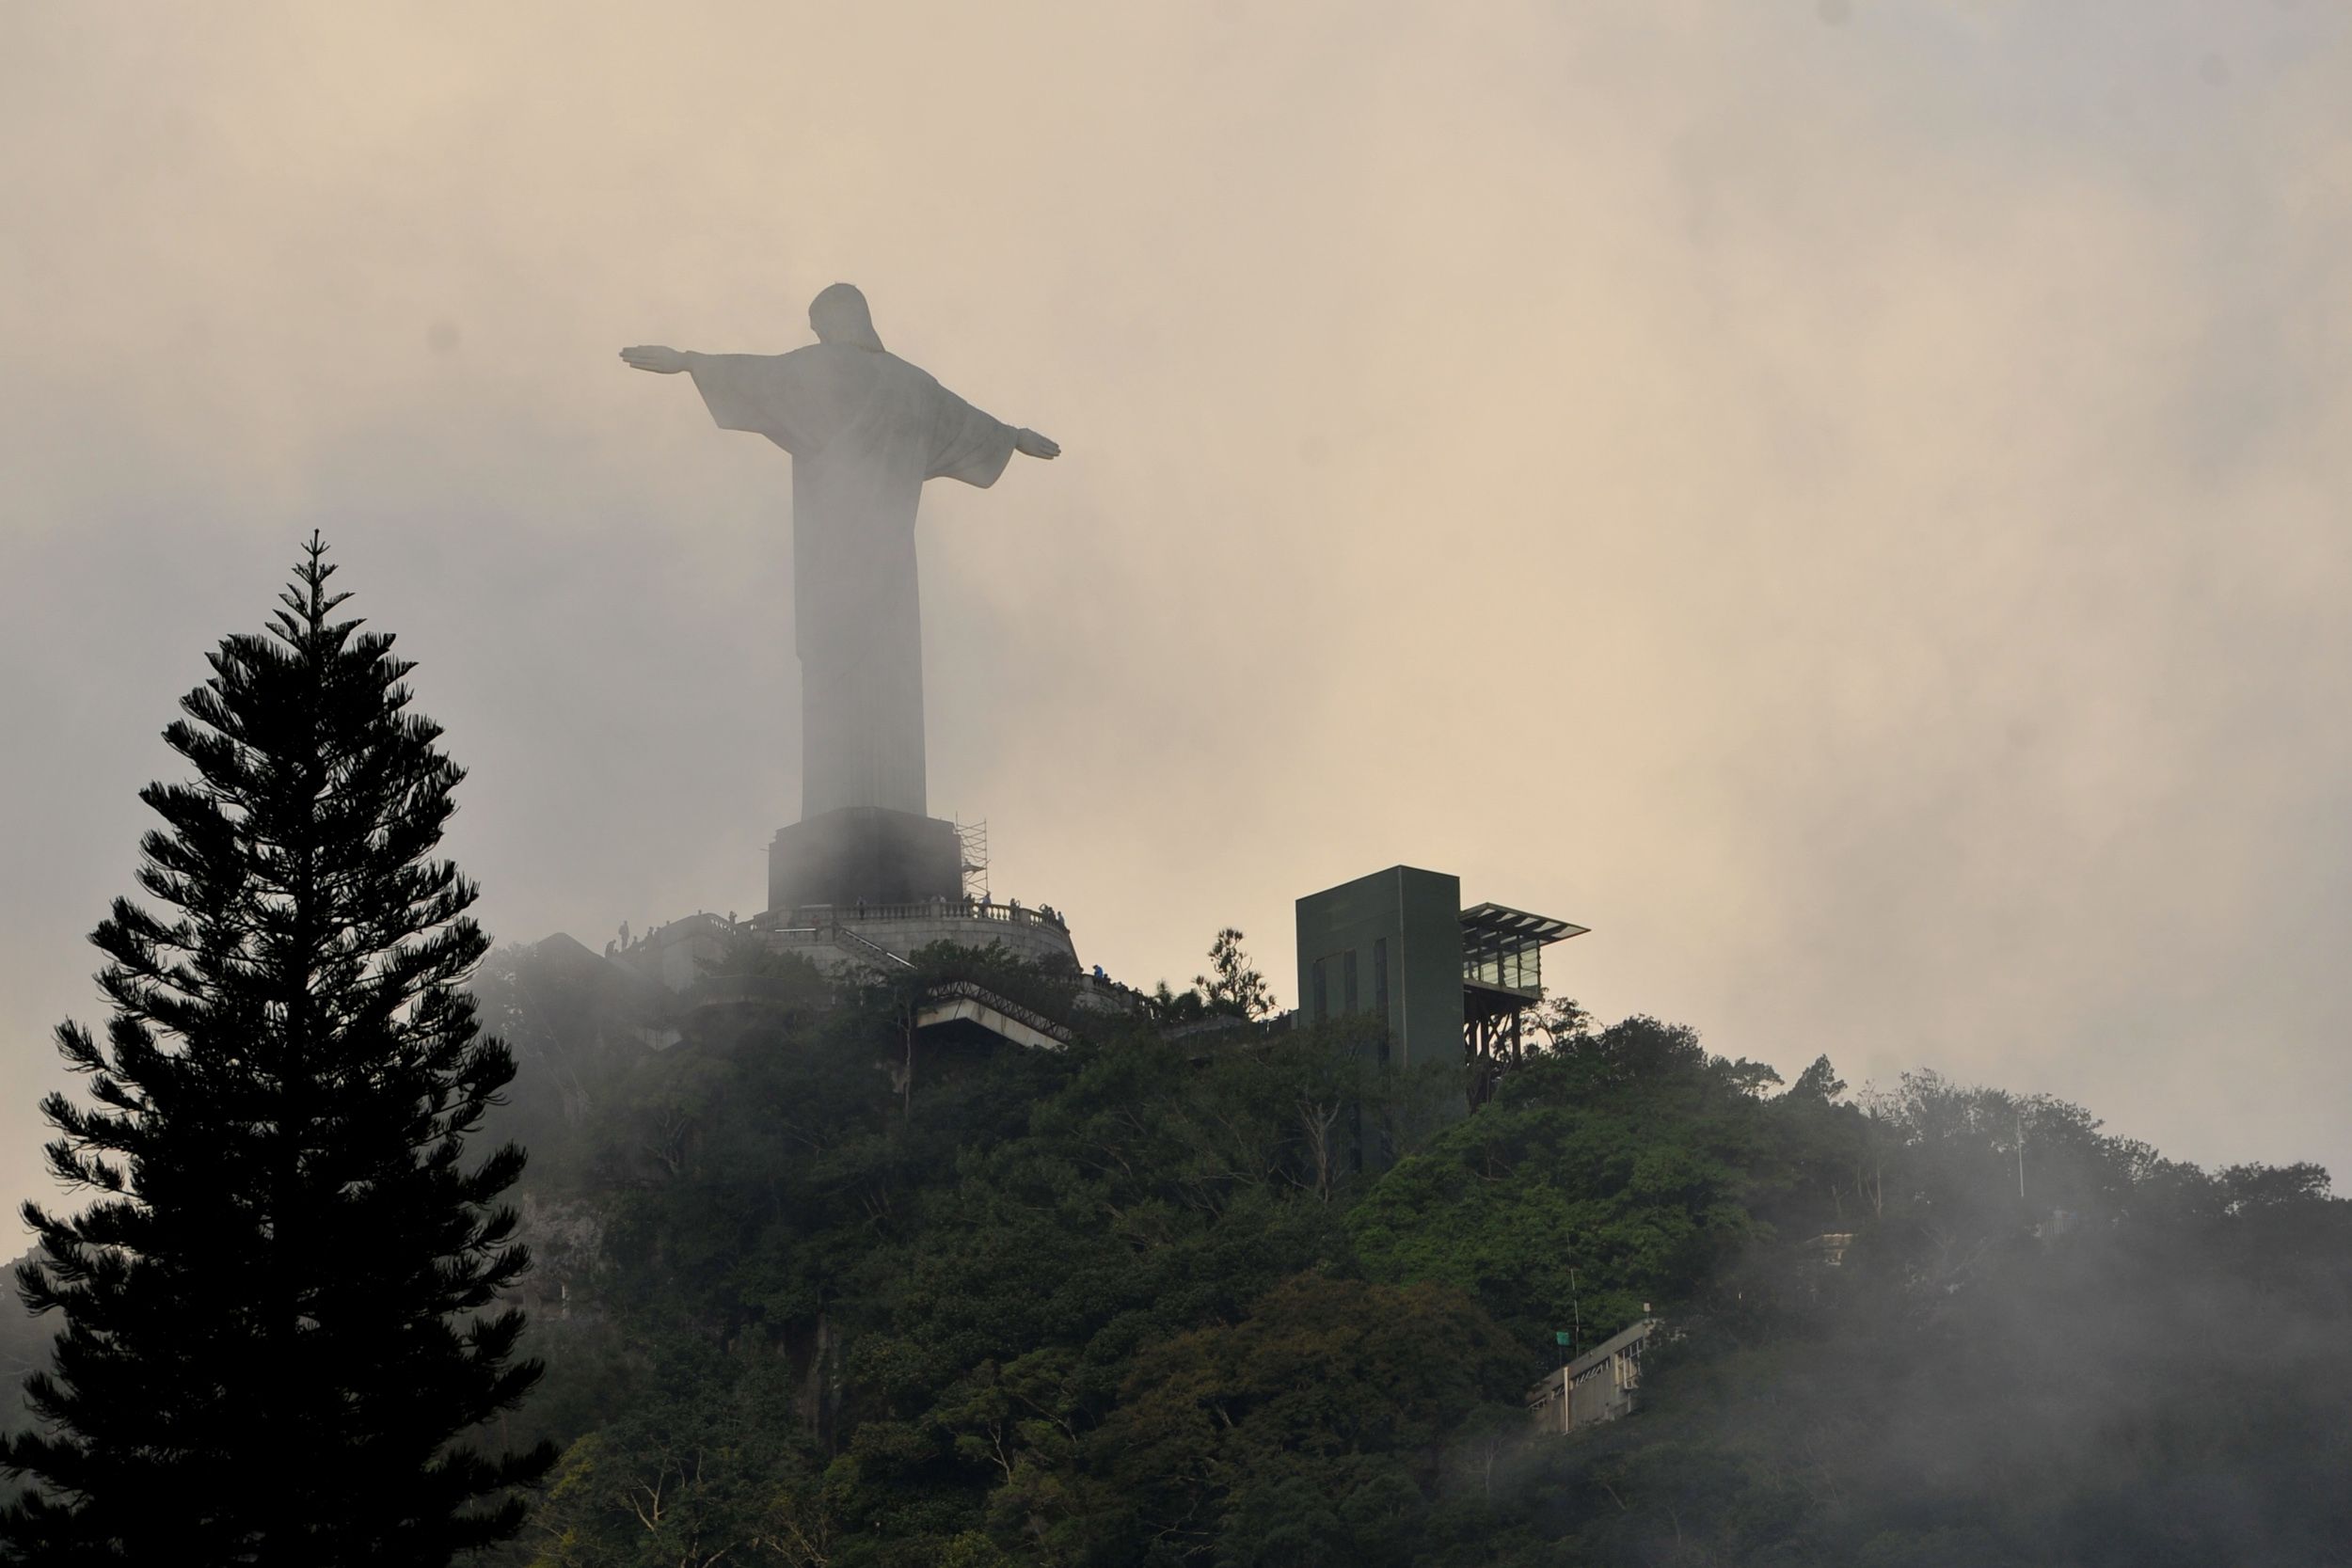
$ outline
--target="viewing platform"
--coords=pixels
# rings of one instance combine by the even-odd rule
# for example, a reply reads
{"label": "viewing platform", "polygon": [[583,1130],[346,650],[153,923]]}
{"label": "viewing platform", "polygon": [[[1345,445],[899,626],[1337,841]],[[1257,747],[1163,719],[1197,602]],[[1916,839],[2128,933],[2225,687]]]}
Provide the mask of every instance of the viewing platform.
{"label": "viewing platform", "polygon": [[607,958],[675,992],[684,992],[703,980],[706,966],[749,934],[772,951],[799,953],[830,974],[852,967],[883,970],[903,964],[921,948],[942,941],[978,950],[994,946],[1018,958],[1079,968],[1064,915],[1049,907],[972,898],[938,898],[907,904],[872,904],[838,909],[821,905],[759,914],[740,922],[703,912],[657,927],[625,947],[608,946]]}
{"label": "viewing platform", "polygon": [[1065,918],[1054,909],[982,899],[944,897],[905,904],[867,904],[840,908],[819,905],[758,914],[748,922],[772,950],[803,953],[827,970],[848,963],[874,964],[876,949],[886,958],[903,959],[924,947],[942,941],[974,948],[998,947],[1018,958],[1079,966]]}

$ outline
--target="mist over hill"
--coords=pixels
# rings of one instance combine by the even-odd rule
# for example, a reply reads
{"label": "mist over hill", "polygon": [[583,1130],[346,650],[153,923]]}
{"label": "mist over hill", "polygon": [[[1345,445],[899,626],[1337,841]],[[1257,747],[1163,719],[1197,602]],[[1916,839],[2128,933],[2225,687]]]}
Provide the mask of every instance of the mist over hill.
{"label": "mist over hill", "polygon": [[[548,1379],[509,1436],[555,1436],[566,1456],[514,1561],[545,1564],[1773,1564],[2307,1563],[2338,1560],[2351,1537],[2352,1215],[2315,1165],[2201,1170],[2105,1132],[2086,1109],[1915,1073],[1890,1088],[1851,1092],[1824,1059],[1792,1084],[1648,1017],[1601,1026],[1556,1002],[1540,1050],[1486,1103],[1380,1170],[1357,1128],[1407,1130],[1453,1083],[1383,1075],[1343,1030],[1161,1029],[1070,1007],[1070,978],[940,948],[898,984],[837,987],[798,961],[765,954],[760,1006],[686,1009],[611,978],[593,953],[564,942],[502,952],[483,977],[485,1010],[524,1063],[503,1118],[535,1149],[523,1197],[541,1263],[528,1286]],[[1521,1402],[1573,1327],[1586,1347],[1648,1311],[1666,1321],[1631,1417],[1565,1435],[1535,1430]],[[909,1038],[910,987],[978,972],[1076,1026],[1060,1053]]]}

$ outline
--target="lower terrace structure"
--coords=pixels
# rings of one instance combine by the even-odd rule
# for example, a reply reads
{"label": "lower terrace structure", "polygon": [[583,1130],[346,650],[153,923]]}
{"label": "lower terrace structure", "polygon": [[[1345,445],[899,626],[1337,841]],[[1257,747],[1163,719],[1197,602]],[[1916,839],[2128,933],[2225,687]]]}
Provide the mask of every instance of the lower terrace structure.
{"label": "lower terrace structure", "polygon": [[1528,1390],[1525,1401],[1530,1417],[1540,1431],[1560,1433],[1628,1414],[1634,1406],[1641,1377],[1642,1351],[1662,1325],[1658,1318],[1646,1317],[1570,1362]]}
{"label": "lower terrace structure", "polygon": [[[913,954],[942,941],[971,948],[996,947],[1015,958],[1079,972],[1066,923],[1057,911],[973,896],[937,897],[908,904],[858,904],[843,911],[822,905],[765,913],[742,922],[704,912],[661,926],[625,948],[609,948],[607,958],[674,992],[688,1011],[756,1011],[787,989],[783,982],[755,975],[713,975],[709,964],[744,942],[807,958],[826,974],[884,975],[914,969]],[[1032,1049],[1060,1049],[1074,1038],[1069,1027],[970,980],[934,985],[925,992],[911,1020],[914,1031],[940,1037],[986,1036]],[[1139,995],[1101,976],[1078,974],[1075,1006],[1103,1012],[1131,1012],[1139,1003]]]}

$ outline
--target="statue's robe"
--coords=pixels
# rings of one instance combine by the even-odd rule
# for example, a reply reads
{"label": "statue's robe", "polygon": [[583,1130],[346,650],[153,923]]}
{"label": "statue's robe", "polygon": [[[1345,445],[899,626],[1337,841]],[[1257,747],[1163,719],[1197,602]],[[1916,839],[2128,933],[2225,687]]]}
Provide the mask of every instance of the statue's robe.
{"label": "statue's robe", "polygon": [[803,672],[803,818],[848,806],[874,806],[922,815],[927,811],[919,596],[914,533],[921,486],[931,478],[953,478],[983,488],[995,483],[1013,452],[1017,430],[967,404],[926,372],[890,354],[842,343],[819,343],[780,356],[689,355],[689,370],[719,427],[761,434],[792,454],[796,647]]}

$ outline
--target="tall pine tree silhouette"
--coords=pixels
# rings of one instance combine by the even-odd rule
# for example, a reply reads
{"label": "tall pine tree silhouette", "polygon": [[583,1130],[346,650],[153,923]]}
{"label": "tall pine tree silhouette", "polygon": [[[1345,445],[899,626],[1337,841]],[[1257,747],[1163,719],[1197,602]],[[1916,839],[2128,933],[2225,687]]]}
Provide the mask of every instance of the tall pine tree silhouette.
{"label": "tall pine tree silhouette", "polygon": [[0,1463],[36,1487],[0,1516],[0,1553],[48,1563],[445,1564],[456,1551],[510,1537],[522,1516],[508,1489],[541,1477],[552,1452],[485,1455],[466,1434],[519,1402],[541,1370],[515,1354],[523,1317],[494,1298],[528,1266],[511,1211],[496,1202],[524,1164],[513,1144],[469,1161],[464,1146],[516,1069],[505,1046],[482,1035],[463,981],[488,943],[468,911],[476,890],[449,862],[433,859],[463,772],[437,748],[439,727],[415,713],[391,638],[331,617],[342,602],[315,533],[267,633],[227,638],[165,737],[196,778],[141,792],[165,825],[144,836],[138,882],[163,912],[119,898],[91,938],[108,958],[98,981],[113,1010],[103,1042],[71,1022],[56,1031],[62,1054],[88,1079],[88,1101],[48,1096],[53,1174],[91,1199],[72,1215],[25,1206],[40,1249],[17,1281],[28,1307],[63,1315],[52,1366],[25,1385],[41,1429],[7,1441]]}

